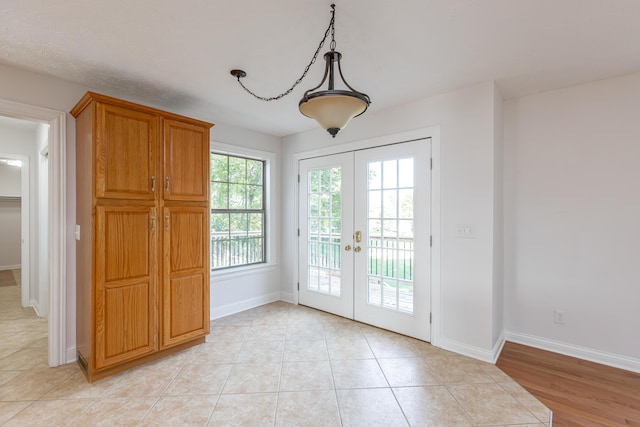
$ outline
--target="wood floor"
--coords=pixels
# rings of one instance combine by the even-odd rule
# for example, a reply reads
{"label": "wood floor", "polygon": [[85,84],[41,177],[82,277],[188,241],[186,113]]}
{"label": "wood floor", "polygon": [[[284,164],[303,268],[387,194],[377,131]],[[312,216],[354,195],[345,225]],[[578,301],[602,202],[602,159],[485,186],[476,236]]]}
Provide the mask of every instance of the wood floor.
{"label": "wood floor", "polygon": [[640,374],[622,370],[562,355],[513,343],[507,341],[496,365],[519,383],[553,411],[553,426],[640,426]]}

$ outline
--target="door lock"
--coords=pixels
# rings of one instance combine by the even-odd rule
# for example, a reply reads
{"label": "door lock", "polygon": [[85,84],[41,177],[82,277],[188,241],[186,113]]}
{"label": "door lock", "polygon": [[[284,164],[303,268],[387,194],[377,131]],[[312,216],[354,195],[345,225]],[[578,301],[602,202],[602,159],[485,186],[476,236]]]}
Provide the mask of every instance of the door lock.
{"label": "door lock", "polygon": [[361,242],[362,238],[362,232],[360,231],[356,231],[354,236],[355,240],[357,243]]}

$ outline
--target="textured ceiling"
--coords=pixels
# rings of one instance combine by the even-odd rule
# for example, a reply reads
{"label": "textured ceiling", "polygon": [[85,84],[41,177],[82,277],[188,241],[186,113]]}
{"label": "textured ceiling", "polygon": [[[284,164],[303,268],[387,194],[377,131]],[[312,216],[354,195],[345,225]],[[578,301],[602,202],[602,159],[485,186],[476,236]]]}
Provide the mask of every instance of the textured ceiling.
{"label": "textured ceiling", "polygon": [[[247,95],[229,74],[230,68],[243,68],[249,75],[243,82],[260,95],[271,96],[287,89],[301,74],[323,34],[330,17],[329,1],[305,0],[187,0],[183,1],[167,0],[1,0],[0,5],[0,62],[61,77],[112,94],[217,123],[227,123],[282,137],[316,127],[315,122],[297,113],[297,103],[305,90],[319,83],[323,70],[321,61],[315,64],[306,80],[290,95],[279,102],[260,102]],[[380,110],[482,81],[495,80],[505,99],[638,71],[640,67],[640,0],[347,0],[337,3],[336,32],[337,50],[343,53],[342,68],[351,86],[372,96],[371,111]]]}

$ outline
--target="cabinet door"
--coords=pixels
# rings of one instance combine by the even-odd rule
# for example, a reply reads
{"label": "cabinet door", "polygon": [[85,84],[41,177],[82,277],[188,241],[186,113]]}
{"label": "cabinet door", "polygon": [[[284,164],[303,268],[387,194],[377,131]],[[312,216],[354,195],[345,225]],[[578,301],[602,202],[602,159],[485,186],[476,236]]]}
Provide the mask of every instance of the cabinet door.
{"label": "cabinet door", "polygon": [[209,225],[209,209],[205,207],[164,207],[163,272],[162,347],[169,347],[209,333]]}
{"label": "cabinet door", "polygon": [[154,352],[158,349],[156,282],[154,269],[156,254],[156,227],[155,208],[142,206],[132,207],[117,207],[97,206],[96,211],[96,262],[95,321],[96,369],[107,367]]}
{"label": "cabinet door", "polygon": [[158,128],[159,118],[155,115],[136,111],[107,104],[97,103],[96,142],[96,198],[141,199],[153,200],[155,196],[157,164]]}
{"label": "cabinet door", "polygon": [[209,200],[209,157],[209,129],[202,127],[174,120],[165,119],[164,124],[164,199],[180,201],[201,201],[205,202]]}

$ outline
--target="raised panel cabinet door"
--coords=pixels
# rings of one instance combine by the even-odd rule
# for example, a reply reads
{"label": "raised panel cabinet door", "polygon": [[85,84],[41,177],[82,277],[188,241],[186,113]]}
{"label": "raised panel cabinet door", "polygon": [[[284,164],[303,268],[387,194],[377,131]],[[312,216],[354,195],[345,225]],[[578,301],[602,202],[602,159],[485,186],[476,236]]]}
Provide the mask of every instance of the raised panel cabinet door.
{"label": "raised panel cabinet door", "polygon": [[108,104],[97,103],[96,138],[96,198],[140,199],[153,200],[156,194],[157,168],[158,163],[157,154],[159,121],[158,116]]}
{"label": "raised panel cabinet door", "polygon": [[132,207],[118,207],[96,206],[96,267],[95,300],[95,359],[96,369],[112,366],[156,351],[158,347],[157,336],[157,299],[155,270],[157,221],[155,208],[142,206]]}
{"label": "raised panel cabinet door", "polygon": [[209,129],[204,127],[169,119],[164,119],[164,196],[165,200],[188,201],[200,201],[205,202],[209,200],[209,184],[210,180],[209,173],[210,152],[209,145]]}
{"label": "raised panel cabinet door", "polygon": [[165,207],[163,213],[163,268],[162,347],[168,347],[208,334],[210,329],[209,317],[209,209],[205,207]]}

